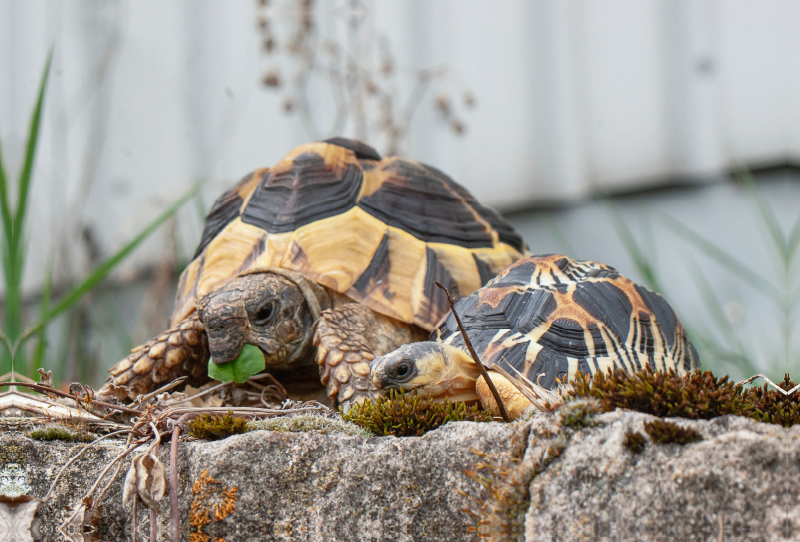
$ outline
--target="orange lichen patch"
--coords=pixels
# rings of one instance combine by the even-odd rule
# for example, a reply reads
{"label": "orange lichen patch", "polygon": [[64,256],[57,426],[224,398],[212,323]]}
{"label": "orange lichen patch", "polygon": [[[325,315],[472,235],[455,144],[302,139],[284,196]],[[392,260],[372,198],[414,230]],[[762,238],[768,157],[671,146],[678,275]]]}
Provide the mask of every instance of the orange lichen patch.
{"label": "orange lichen patch", "polygon": [[[193,500],[190,511],[190,524],[192,531],[189,538],[190,542],[207,542],[212,538],[202,530],[212,521],[223,521],[234,511],[237,498],[238,487],[230,487],[225,486],[219,487],[221,483],[209,475],[208,470],[202,470],[199,479],[194,482],[192,489]],[[224,538],[217,537],[212,542],[226,542]]]}

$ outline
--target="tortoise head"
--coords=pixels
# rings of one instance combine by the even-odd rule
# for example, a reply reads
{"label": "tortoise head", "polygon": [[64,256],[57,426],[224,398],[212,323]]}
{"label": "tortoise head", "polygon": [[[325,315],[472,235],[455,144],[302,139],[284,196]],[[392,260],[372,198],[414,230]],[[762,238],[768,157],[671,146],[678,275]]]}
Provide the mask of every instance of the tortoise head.
{"label": "tortoise head", "polygon": [[419,342],[402,346],[393,352],[376,358],[371,364],[371,372],[373,383],[379,393],[385,393],[393,389],[409,392],[416,390],[420,395],[430,396],[435,400],[443,402],[447,397],[452,401],[470,401],[479,399],[475,386],[476,380],[481,374],[470,356],[461,350],[449,345],[432,342]]}
{"label": "tortoise head", "polygon": [[319,312],[319,303],[317,299],[310,299],[307,286],[287,277],[285,273],[258,272],[239,276],[222,287],[201,298],[198,304],[198,312],[207,333],[210,353],[214,362],[219,364],[228,362],[238,358],[245,343],[257,346],[264,352],[267,369],[285,367],[300,359],[310,350],[313,333],[313,324]]}

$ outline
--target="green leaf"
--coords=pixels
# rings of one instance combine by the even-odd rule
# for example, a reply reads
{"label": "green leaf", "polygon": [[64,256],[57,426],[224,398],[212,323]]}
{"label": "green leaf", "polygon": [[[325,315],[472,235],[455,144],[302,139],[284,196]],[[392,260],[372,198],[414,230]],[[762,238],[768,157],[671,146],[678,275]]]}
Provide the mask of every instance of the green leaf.
{"label": "green leaf", "polygon": [[[26,213],[28,209],[28,199],[41,124],[43,106],[53,53],[51,49],[46,62],[40,82],[37,101],[30,122],[23,168],[18,179],[18,198],[16,206],[12,209],[11,194],[8,175],[0,159],[0,211],[3,235],[1,245],[5,286],[5,316],[4,325],[8,338],[13,342],[17,340],[23,328],[23,309],[21,293],[21,286],[24,267],[25,251],[23,232]],[[10,354],[0,356],[0,373],[4,372],[13,365],[16,349],[12,347]],[[24,366],[24,360],[18,360]]]}
{"label": "green leaf", "polygon": [[242,384],[252,376],[264,370],[265,368],[265,360],[264,355],[258,347],[247,343],[243,348],[241,353],[238,358],[230,362],[222,364],[217,364],[210,360],[208,366],[208,375],[210,378],[224,382],[235,381]]}

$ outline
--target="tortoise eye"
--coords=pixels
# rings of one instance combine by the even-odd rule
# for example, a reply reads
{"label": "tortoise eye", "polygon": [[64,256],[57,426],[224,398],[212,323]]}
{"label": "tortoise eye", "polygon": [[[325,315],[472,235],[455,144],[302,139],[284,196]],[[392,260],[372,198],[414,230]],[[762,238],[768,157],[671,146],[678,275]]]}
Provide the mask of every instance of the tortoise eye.
{"label": "tortoise eye", "polygon": [[263,325],[267,323],[271,318],[274,312],[275,307],[273,302],[270,301],[262,305],[257,311],[255,317],[255,323],[259,325]]}
{"label": "tortoise eye", "polygon": [[395,370],[395,377],[400,380],[403,380],[411,376],[413,370],[411,365],[409,361],[405,361],[397,366]]}

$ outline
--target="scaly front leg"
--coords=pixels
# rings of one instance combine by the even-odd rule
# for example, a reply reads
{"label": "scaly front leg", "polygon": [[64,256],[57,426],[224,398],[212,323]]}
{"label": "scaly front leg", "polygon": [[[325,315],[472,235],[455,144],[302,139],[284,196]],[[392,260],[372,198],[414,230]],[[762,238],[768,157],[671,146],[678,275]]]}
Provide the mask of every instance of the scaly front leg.
{"label": "scaly front leg", "polygon": [[370,376],[370,362],[376,357],[394,350],[403,344],[424,340],[428,333],[414,326],[408,325],[375,313],[364,305],[352,303],[322,312],[318,322],[313,344],[317,347],[317,361],[320,366],[321,381],[327,388],[327,394],[333,401],[347,409],[349,405],[367,399],[374,399],[377,395]]}
{"label": "scaly front leg", "polygon": [[181,376],[189,376],[188,385],[200,386],[211,379],[207,376],[207,366],[209,355],[207,338],[203,324],[195,313],[175,328],[166,331],[147,343],[133,350],[129,356],[110,369],[111,376],[98,393],[100,396],[110,395],[122,400],[134,399],[138,394],[145,394]]}

